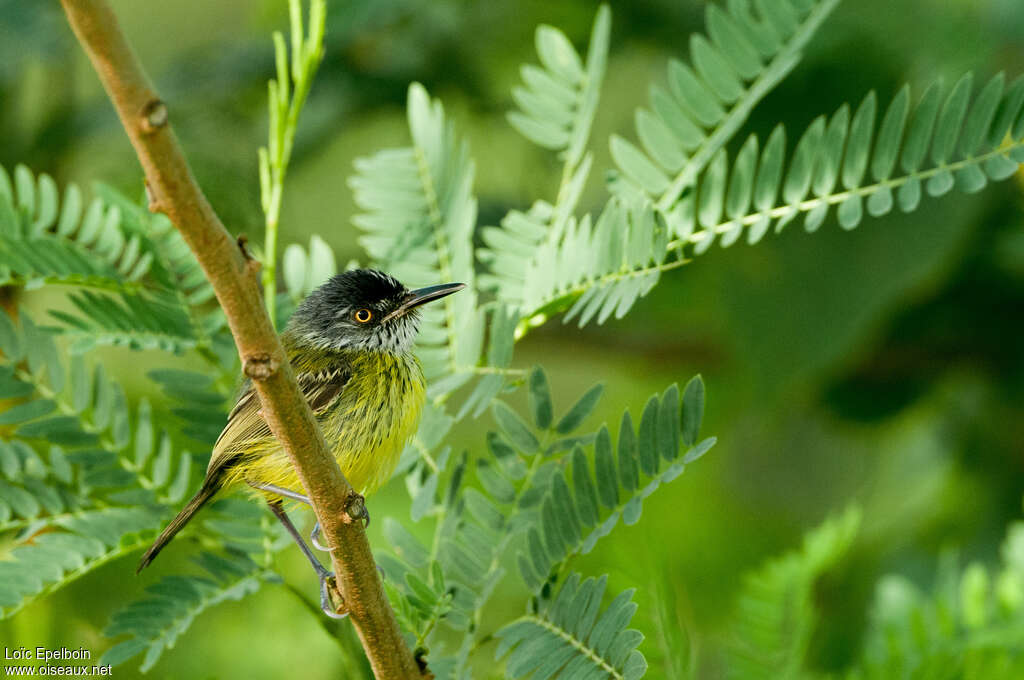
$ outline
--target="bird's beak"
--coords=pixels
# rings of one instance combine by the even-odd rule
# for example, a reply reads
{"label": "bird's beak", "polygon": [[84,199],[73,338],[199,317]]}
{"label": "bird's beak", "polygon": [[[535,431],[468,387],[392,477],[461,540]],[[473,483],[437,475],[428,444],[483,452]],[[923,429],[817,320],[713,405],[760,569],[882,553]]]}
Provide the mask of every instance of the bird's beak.
{"label": "bird's beak", "polygon": [[448,283],[424,287],[410,291],[406,296],[401,305],[385,317],[382,321],[385,321],[396,316],[404,315],[414,308],[432,301],[440,299],[465,288],[467,286],[462,283]]}

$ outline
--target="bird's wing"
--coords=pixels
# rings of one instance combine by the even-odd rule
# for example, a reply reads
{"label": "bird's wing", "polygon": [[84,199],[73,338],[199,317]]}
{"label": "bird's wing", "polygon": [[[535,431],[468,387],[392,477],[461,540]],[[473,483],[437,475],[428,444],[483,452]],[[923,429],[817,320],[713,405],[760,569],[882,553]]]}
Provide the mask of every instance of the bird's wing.
{"label": "bird's wing", "polygon": [[[226,425],[215,444],[208,469],[208,476],[226,465],[239,454],[251,448],[252,444],[267,440],[273,436],[260,411],[260,401],[253,385],[249,382],[230,413]],[[296,379],[300,389],[316,416],[329,408],[341,394],[350,377],[348,369],[341,368],[329,371],[297,373]]]}

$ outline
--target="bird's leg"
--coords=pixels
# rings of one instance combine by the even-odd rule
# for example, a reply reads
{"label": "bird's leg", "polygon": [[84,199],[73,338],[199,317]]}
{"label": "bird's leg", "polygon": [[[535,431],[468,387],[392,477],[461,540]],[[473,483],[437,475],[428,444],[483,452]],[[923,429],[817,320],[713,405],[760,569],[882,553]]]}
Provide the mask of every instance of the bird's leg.
{"label": "bird's leg", "polygon": [[320,580],[321,607],[325,614],[336,619],[345,618],[348,614],[347,610],[339,615],[338,610],[344,607],[344,603],[339,607],[334,607],[330,595],[330,581],[334,579],[334,575],[323,566],[305,543],[283,508],[281,501],[268,501],[271,510],[283,525],[300,548],[312,566]]}
{"label": "bird's leg", "polygon": [[261,490],[267,491],[305,504],[312,507],[312,501],[306,496],[297,492],[272,484],[265,484],[246,480],[247,484],[252,487]]}
{"label": "bird's leg", "polygon": [[[283,497],[303,503],[312,507],[312,503],[308,497],[299,493],[276,485],[251,482],[247,482],[251,487],[277,494]],[[331,552],[335,549],[320,543],[319,539],[321,531],[319,521],[316,521],[310,536],[310,541],[313,546],[319,550],[326,552]]]}
{"label": "bird's leg", "polygon": [[[313,507],[309,498],[297,492],[275,485],[246,481],[250,486],[286,497],[306,504]],[[365,526],[369,526],[370,518],[363,495],[355,494],[350,498],[345,511],[354,519],[365,519]],[[320,523],[316,520],[310,538],[310,543],[316,548],[325,552],[333,552],[334,548],[321,544],[319,540],[321,529]],[[289,519],[286,527],[291,527],[289,530],[292,536],[297,537],[293,526]],[[309,557],[308,549],[299,539],[295,538],[302,548],[304,553]],[[386,580],[385,574],[379,564],[377,568],[382,580]]]}
{"label": "bird's leg", "polygon": [[[345,512],[354,520],[364,519],[364,527],[368,527],[370,522],[370,515],[363,496],[353,491],[346,500]],[[272,484],[259,483],[247,480],[248,484],[254,488],[266,491],[312,506],[311,500],[306,496],[297,492]],[[311,540],[316,547],[325,551],[331,550],[320,545],[318,539],[320,532],[319,523],[314,528]]]}

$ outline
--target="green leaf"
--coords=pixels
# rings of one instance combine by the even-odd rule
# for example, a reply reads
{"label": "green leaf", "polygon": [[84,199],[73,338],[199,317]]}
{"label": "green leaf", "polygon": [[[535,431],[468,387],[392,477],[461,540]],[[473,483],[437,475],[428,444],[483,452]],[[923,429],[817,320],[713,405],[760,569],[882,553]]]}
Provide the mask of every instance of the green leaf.
{"label": "green leaf", "polygon": [[597,483],[598,496],[601,502],[605,507],[612,508],[616,507],[618,503],[618,482],[613,455],[610,435],[606,427],[602,426],[595,441],[595,475]]}
{"label": "green leaf", "polygon": [[890,177],[895,166],[909,110],[910,89],[908,85],[904,85],[890,104],[883,118],[875,145],[875,151],[872,161],[872,175],[876,181],[884,181]]}
{"label": "green leaf", "polygon": [[56,403],[49,399],[37,399],[37,400],[21,403],[8,408],[0,413],[0,425],[6,425],[20,423],[32,420],[50,414],[56,407]]}
{"label": "green leaf", "polygon": [[1016,78],[1009,86],[998,107],[997,113],[988,133],[987,146],[996,147],[1002,143],[1007,134],[1013,131],[1015,121],[1024,103],[1024,74]]}
{"label": "green leaf", "polygon": [[640,469],[646,475],[651,476],[657,473],[659,465],[659,459],[657,443],[658,421],[658,414],[659,402],[657,396],[652,396],[646,404],[642,415],[638,433],[638,445]]}
{"label": "green leaf", "polygon": [[7,441],[0,439],[0,474],[2,474],[4,479],[15,481],[19,480],[21,476],[21,463],[19,457],[11,446]]}
{"label": "green leaf", "polygon": [[762,70],[761,60],[756,48],[747,38],[740,27],[732,16],[724,11],[716,4],[707,5],[706,20],[709,34],[717,47],[728,60],[733,69],[744,79],[754,79]]}
{"label": "green leaf", "polygon": [[523,453],[531,454],[538,451],[540,444],[527,425],[518,415],[502,402],[495,400],[492,405],[492,413],[497,423],[512,444]]}
{"label": "green leaf", "polygon": [[975,101],[964,123],[960,144],[961,154],[966,157],[970,157],[976,154],[987,137],[1003,93],[1005,75],[1001,72],[988,81]]}
{"label": "green leaf", "polygon": [[591,478],[586,458],[581,447],[577,446],[572,453],[572,468],[576,507],[582,522],[589,527],[596,525],[599,520],[597,490]]}
{"label": "green leaf", "polygon": [[657,422],[657,429],[658,449],[662,457],[667,461],[672,461],[678,456],[679,450],[680,407],[678,386],[674,383],[663,394],[659,407]]}
{"label": "green leaf", "polygon": [[726,212],[729,217],[735,219],[743,217],[748,210],[753,193],[755,174],[758,152],[758,144],[756,135],[750,135],[735,159],[726,200]]}
{"label": "green leaf", "polygon": [[819,196],[826,196],[832,192],[839,174],[843,155],[844,145],[848,134],[850,113],[849,104],[843,104],[830,120],[826,129],[815,167],[813,186],[814,193]]}
{"label": "green leaf", "polygon": [[628,493],[632,493],[639,485],[639,470],[637,460],[637,450],[636,437],[629,411],[624,411],[619,431],[618,452],[620,479],[622,486]]}
{"label": "green leaf", "polygon": [[727,666],[731,678],[776,678],[791,673],[786,669],[803,668],[812,633],[816,628],[818,612],[814,596],[815,585],[824,573],[843,557],[850,548],[859,526],[860,512],[852,508],[841,516],[830,519],[805,537],[802,548],[768,562],[745,578],[736,609],[728,630]]}
{"label": "green leaf", "polygon": [[23,348],[20,335],[12,320],[4,311],[0,310],[0,351],[8,361],[12,363],[18,361],[23,355]]}
{"label": "green leaf", "polygon": [[780,123],[773,130],[769,137],[762,154],[753,197],[754,206],[760,210],[767,210],[773,207],[781,179],[785,152],[785,129]]}
{"label": "green leaf", "polygon": [[[644,109],[637,109],[635,116],[635,124],[638,136],[645,150],[656,162],[668,171],[675,171],[682,167],[687,158],[675,134],[662,119]],[[686,130],[686,123],[681,126]]]}
{"label": "green leaf", "polygon": [[692,34],[690,41],[690,46],[694,67],[707,86],[722,103],[731,104],[741,97],[745,91],[742,81],[721,53],[699,34]]}
{"label": "green leaf", "polygon": [[636,605],[630,601],[633,591],[629,590],[616,597],[602,615],[598,616],[601,597],[605,588],[606,576],[596,583],[591,578],[580,583],[580,575],[573,573],[563,584],[555,598],[543,600],[538,611],[515,620],[494,633],[498,641],[495,658],[506,658],[506,676],[544,678],[558,677],[569,678],[639,677],[645,667],[635,648],[643,639],[642,635],[625,629],[636,610]]}
{"label": "green leaf", "polygon": [[811,185],[814,161],[821,143],[825,127],[825,118],[821,116],[814,120],[798,143],[794,153],[783,190],[783,197],[788,204],[796,204],[803,200]]}
{"label": "green leaf", "polygon": [[669,67],[669,85],[678,102],[688,111],[697,122],[706,127],[714,126],[725,116],[725,112],[715,95],[709,91],[704,83],[693,72],[688,66],[676,60],[670,60]]}
{"label": "green leaf", "polygon": [[556,74],[571,85],[579,82],[584,76],[582,64],[579,56],[569,41],[562,32],[552,26],[542,25],[536,31],[535,38],[537,53],[545,67],[551,72]]}
{"label": "green leaf", "polygon": [[723,200],[725,192],[727,165],[727,154],[725,149],[721,149],[710,163],[707,171],[702,180],[699,197],[698,210],[698,220],[701,225],[710,229],[717,225],[720,221],[723,209]]}
{"label": "green leaf", "polygon": [[588,390],[569,410],[559,421],[555,426],[555,430],[558,434],[565,435],[570,433],[577,429],[596,406],[603,392],[604,388],[603,384],[598,384]]}
{"label": "green leaf", "polygon": [[284,282],[290,295],[297,300],[306,294],[307,282],[306,258],[302,247],[296,244],[290,244],[285,248],[282,258],[282,266]]}
{"label": "green leaf", "polygon": [[610,139],[610,151],[615,162],[624,173],[641,187],[652,194],[659,194],[665,191],[669,185],[669,179],[663,172],[647,159],[645,155],[631,143],[617,135],[612,135]]}
{"label": "green leaf", "polygon": [[705,391],[702,376],[698,374],[691,379],[684,388],[681,416],[681,429],[682,441],[685,446],[693,446],[698,439],[704,408],[704,395]]}
{"label": "green leaf", "polygon": [[139,403],[137,415],[135,435],[135,465],[141,468],[146,463],[153,451],[155,442],[153,428],[151,407],[147,399],[142,398]]}
{"label": "green leaf", "polygon": [[530,409],[536,426],[541,430],[545,430],[552,426],[553,412],[550,390],[546,375],[541,367],[537,366],[530,372],[528,387],[529,385],[528,397]]}
{"label": "green leaf", "polygon": [[951,158],[967,109],[973,83],[973,73],[966,73],[956,84],[944,104],[937,120],[932,148],[932,159],[936,165],[943,165]]}
{"label": "green leaf", "polygon": [[908,173],[916,172],[920,167],[925,157],[932,134],[941,101],[942,82],[936,82],[931,85],[922,97],[916,109],[905,140],[901,160],[901,167]]}
{"label": "green leaf", "polygon": [[867,167],[871,146],[871,142],[877,107],[877,98],[873,90],[865,98],[854,115],[850,128],[843,165],[842,174],[843,186],[848,189],[854,189],[859,187],[863,179]]}

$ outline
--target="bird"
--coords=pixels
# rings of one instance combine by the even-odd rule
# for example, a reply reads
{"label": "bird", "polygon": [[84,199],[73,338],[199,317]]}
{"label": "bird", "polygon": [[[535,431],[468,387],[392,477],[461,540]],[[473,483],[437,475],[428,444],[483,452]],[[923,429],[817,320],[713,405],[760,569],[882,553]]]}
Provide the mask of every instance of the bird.
{"label": "bird", "polygon": [[[393,473],[406,442],[414,435],[425,400],[425,377],[413,349],[419,328],[421,306],[464,289],[463,283],[446,283],[410,290],[391,275],[374,269],[354,269],[335,275],[310,293],[296,308],[279,338],[301,389],[343,474],[357,493],[365,497],[381,487]],[[251,494],[262,498],[296,541],[320,578],[321,608],[333,618],[343,617],[330,602],[328,580],[333,576],[320,563],[294,527],[282,505],[286,499],[312,504],[297,488],[302,488],[291,461],[260,413],[260,401],[250,380],[246,380],[213,448],[202,486],[141,557],[136,574],[147,566],[204,505],[223,492],[247,487]],[[318,524],[311,539],[316,548],[327,549],[317,543]],[[362,504],[367,522],[370,516]]]}

